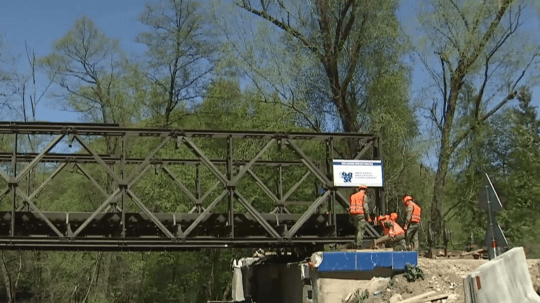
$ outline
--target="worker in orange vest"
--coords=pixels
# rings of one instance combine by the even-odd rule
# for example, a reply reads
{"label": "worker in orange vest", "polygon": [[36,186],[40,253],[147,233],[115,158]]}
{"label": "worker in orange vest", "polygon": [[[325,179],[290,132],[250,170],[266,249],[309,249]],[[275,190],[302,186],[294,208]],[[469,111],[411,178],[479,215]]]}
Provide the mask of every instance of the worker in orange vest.
{"label": "worker in orange vest", "polygon": [[360,185],[357,189],[355,193],[350,196],[350,205],[349,212],[353,219],[356,230],[355,243],[354,241],[355,248],[360,249],[362,244],[366,221],[370,223],[372,222],[368,212],[369,208],[368,198],[367,193],[368,189],[366,185]]}
{"label": "worker in orange vest", "polygon": [[408,248],[415,251],[418,250],[419,244],[418,235],[418,231],[420,226],[421,218],[421,214],[422,210],[414,200],[414,196],[407,195],[403,199],[406,215],[406,219],[404,227],[406,234],[406,243]]}
{"label": "worker in orange vest", "polygon": [[382,226],[383,230],[384,236],[381,237],[375,240],[372,247],[378,247],[379,245],[386,244],[390,245],[394,244],[398,242],[403,242],[405,238],[405,232],[397,222],[398,215],[395,213],[391,213],[390,215],[380,216],[376,219],[378,224]]}

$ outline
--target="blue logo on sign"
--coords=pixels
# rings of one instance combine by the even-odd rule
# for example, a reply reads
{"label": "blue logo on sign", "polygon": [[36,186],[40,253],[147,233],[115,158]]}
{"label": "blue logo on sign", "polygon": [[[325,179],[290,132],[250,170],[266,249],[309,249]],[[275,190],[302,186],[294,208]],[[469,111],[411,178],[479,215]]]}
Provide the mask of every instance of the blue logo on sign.
{"label": "blue logo on sign", "polygon": [[352,178],[353,174],[351,173],[342,172],[342,178],[343,178],[345,183],[349,183],[352,182]]}

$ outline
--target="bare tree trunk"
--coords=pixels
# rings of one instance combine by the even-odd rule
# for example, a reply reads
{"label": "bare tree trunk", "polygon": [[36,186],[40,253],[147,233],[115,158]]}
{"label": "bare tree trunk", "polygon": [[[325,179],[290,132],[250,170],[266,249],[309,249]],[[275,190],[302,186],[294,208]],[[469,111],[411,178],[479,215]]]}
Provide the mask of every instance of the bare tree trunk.
{"label": "bare tree trunk", "polygon": [[223,293],[222,301],[226,301],[230,296],[230,295],[232,288],[232,282],[229,282],[226,287]]}
{"label": "bare tree trunk", "polygon": [[81,301],[81,303],[86,303],[88,300],[93,284],[98,280],[100,267],[102,260],[103,256],[102,253],[99,253],[98,258],[95,265],[93,274],[92,274],[90,283],[88,287],[87,291],[84,297]]}
{"label": "bare tree trunk", "polygon": [[108,252],[104,252],[101,258],[103,261],[103,265],[101,268],[99,278],[96,282],[96,297],[98,300],[98,302],[107,302],[108,294],[109,279],[110,275],[112,255]]}
{"label": "bare tree trunk", "polygon": [[135,298],[135,302],[138,302],[140,297],[141,290],[143,289],[145,277],[146,275],[146,268],[145,253],[142,253],[141,256],[142,261],[144,261],[144,262],[141,275],[140,285],[137,291],[136,297]]}
{"label": "bare tree trunk", "polygon": [[7,266],[5,260],[4,253],[2,250],[1,255],[1,265],[2,273],[4,277],[4,281],[6,290],[6,294],[8,301],[8,303],[15,303],[15,289],[14,289],[11,277],[9,274],[9,269],[8,271]]}

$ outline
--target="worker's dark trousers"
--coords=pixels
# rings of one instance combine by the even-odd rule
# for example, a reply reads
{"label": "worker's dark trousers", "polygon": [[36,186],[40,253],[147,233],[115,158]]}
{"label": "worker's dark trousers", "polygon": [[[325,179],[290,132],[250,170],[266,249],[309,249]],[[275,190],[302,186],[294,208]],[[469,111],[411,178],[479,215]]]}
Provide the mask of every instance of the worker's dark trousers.
{"label": "worker's dark trousers", "polygon": [[354,225],[356,229],[356,233],[354,245],[357,247],[355,248],[361,248],[361,246],[363,241],[363,237],[365,229],[365,224],[366,224],[364,215],[363,214],[360,214],[356,215],[352,215],[354,221]]}
{"label": "worker's dark trousers", "polygon": [[401,234],[394,237],[389,236],[391,235],[386,235],[379,238],[374,241],[374,245],[377,246],[383,244],[391,245],[401,241],[405,239],[405,234]]}
{"label": "worker's dark trousers", "polygon": [[411,247],[411,250],[417,251],[419,246],[418,233],[418,232],[420,225],[419,223],[410,223],[406,232],[406,242],[407,246]]}

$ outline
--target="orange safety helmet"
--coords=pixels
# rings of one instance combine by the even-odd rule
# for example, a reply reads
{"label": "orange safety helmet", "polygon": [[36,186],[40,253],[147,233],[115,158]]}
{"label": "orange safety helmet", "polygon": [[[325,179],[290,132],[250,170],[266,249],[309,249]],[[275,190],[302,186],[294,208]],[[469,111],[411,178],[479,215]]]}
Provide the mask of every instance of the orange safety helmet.
{"label": "orange safety helmet", "polygon": [[360,185],[359,187],[358,185],[358,190],[362,190],[363,189],[367,191],[368,189],[367,185]]}
{"label": "orange safety helmet", "polygon": [[403,203],[407,203],[408,201],[412,201],[413,199],[413,197],[411,196],[405,196],[403,199]]}
{"label": "orange safety helmet", "polygon": [[390,218],[392,221],[396,221],[398,217],[397,213],[391,213]]}
{"label": "orange safety helmet", "polygon": [[389,219],[388,216],[388,215],[383,216],[379,215],[376,219],[375,224],[376,224],[382,225],[383,222]]}

